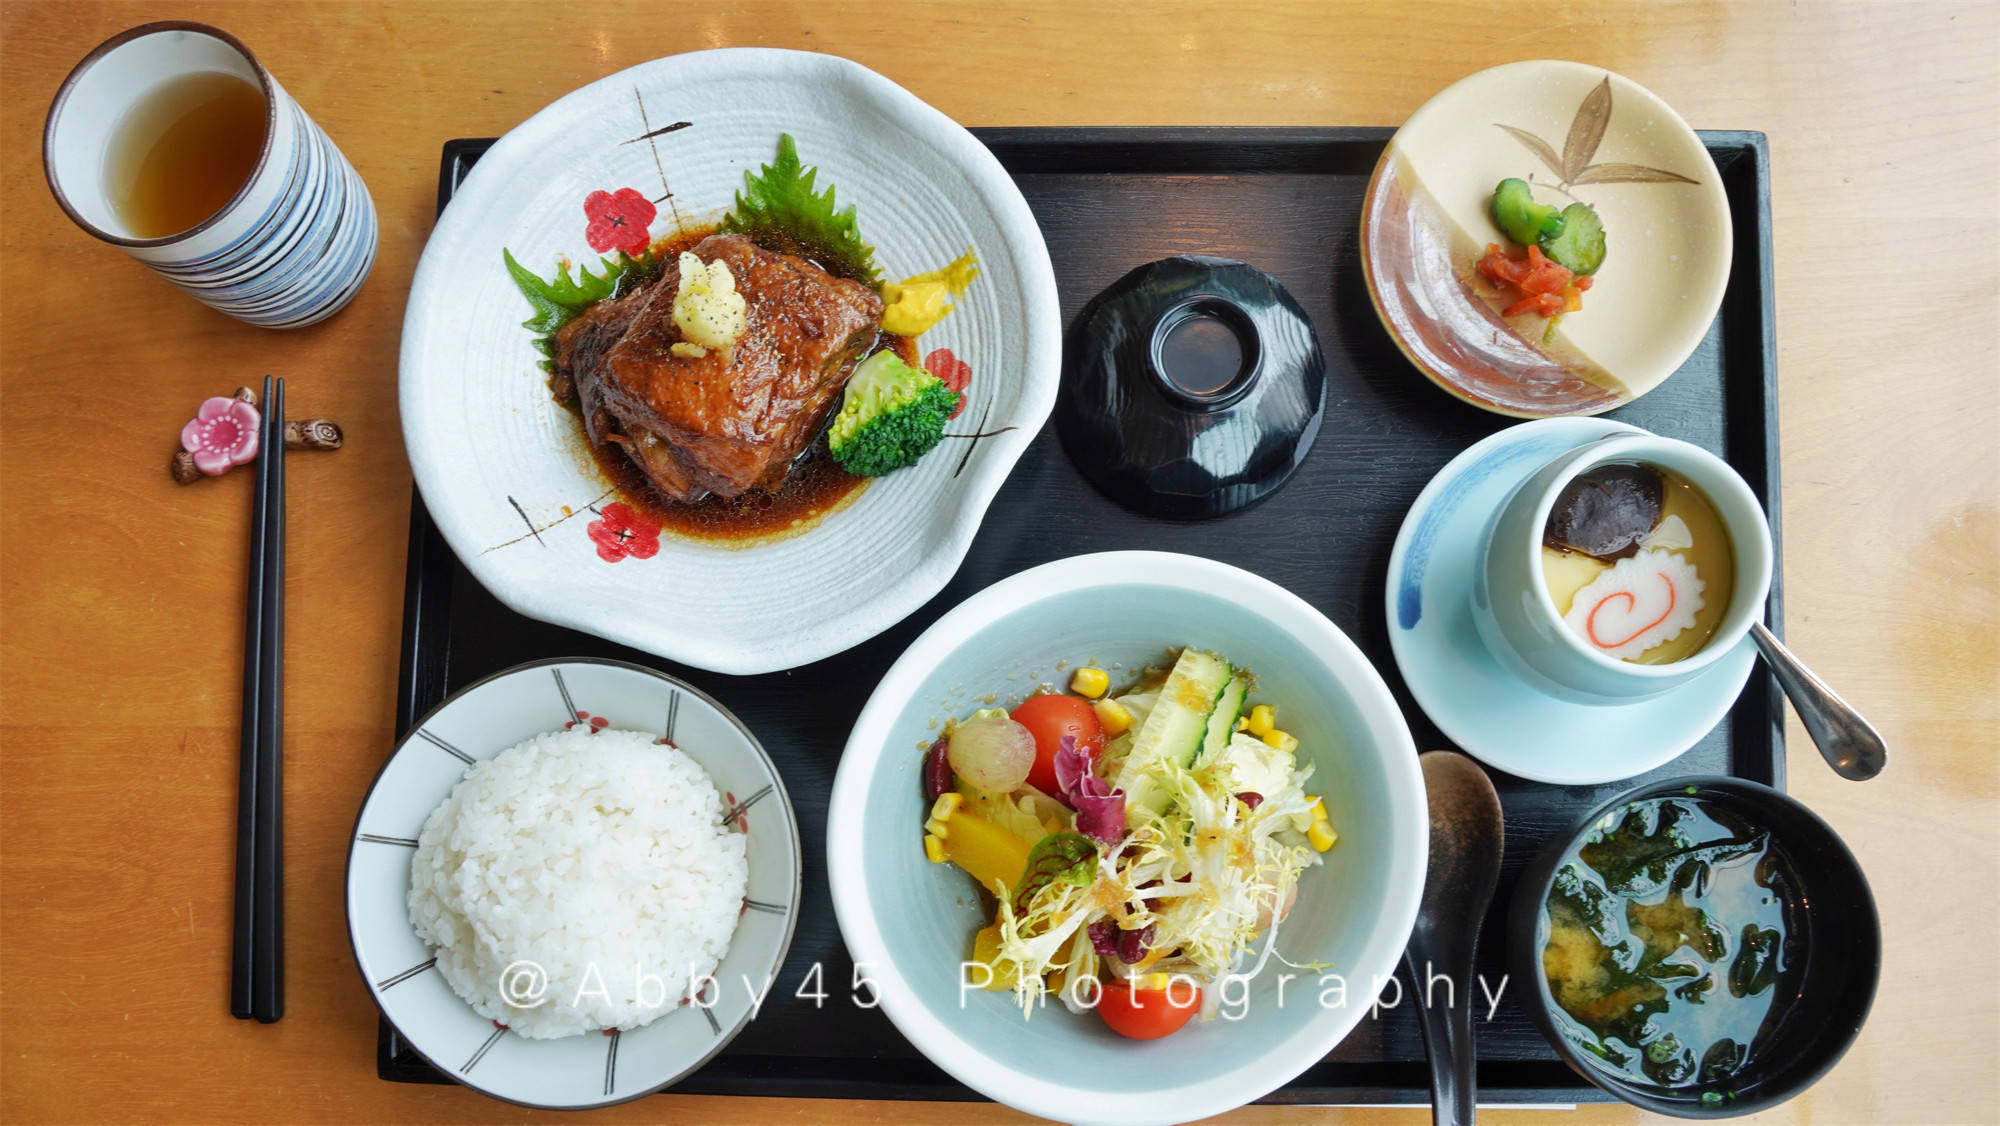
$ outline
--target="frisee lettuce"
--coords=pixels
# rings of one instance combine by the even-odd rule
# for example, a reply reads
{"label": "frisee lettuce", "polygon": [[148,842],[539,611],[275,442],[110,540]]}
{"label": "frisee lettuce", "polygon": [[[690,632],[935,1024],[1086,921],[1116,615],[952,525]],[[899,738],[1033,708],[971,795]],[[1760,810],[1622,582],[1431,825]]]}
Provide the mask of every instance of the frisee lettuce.
{"label": "frisee lettuce", "polygon": [[732,210],[721,220],[720,231],[743,234],[767,248],[793,250],[816,260],[830,271],[879,287],[881,279],[872,248],[859,236],[853,205],[838,209],[832,185],[821,192],[814,191],[817,168],[801,165],[793,137],[781,133],[775,163],[762,166],[762,176],[745,171],[746,190],[737,192]]}

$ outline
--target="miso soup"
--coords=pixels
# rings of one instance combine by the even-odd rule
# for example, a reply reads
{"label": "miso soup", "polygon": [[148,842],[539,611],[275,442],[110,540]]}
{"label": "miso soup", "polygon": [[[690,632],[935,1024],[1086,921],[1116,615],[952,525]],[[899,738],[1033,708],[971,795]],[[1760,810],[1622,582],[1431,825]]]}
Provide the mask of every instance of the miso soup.
{"label": "miso soup", "polygon": [[1734,587],[1734,552],[1726,529],[1712,502],[1685,478],[1653,465],[1614,462],[1593,468],[1573,479],[1558,496],[1544,529],[1542,556],[1544,578],[1558,614],[1589,647],[1610,657],[1643,664],[1665,664],[1697,654],[1715,633],[1728,608]]}
{"label": "miso soup", "polygon": [[1564,1032],[1574,1045],[1634,1080],[1667,1088],[1706,1087],[1704,1095],[1726,1100],[1740,1074],[1785,1017],[1803,967],[1803,928],[1794,916],[1804,896],[1789,858],[1773,844],[1770,833],[1725,805],[1689,796],[1634,802],[1609,815],[1564,856],[1545,906],[1547,929],[1540,962]]}

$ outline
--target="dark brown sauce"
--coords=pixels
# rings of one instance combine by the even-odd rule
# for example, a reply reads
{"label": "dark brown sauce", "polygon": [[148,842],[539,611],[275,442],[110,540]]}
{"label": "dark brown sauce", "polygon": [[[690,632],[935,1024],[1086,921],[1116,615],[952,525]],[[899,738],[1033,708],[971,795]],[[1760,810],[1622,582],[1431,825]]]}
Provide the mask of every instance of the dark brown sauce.
{"label": "dark brown sauce", "polygon": [[[823,431],[793,465],[778,489],[772,492],[752,491],[728,499],[713,496],[688,504],[663,496],[638,466],[611,443],[593,447],[583,438],[581,417],[577,418],[577,438],[621,500],[662,525],[663,530],[692,539],[743,546],[798,534],[848,503],[865,489],[869,479],[850,474],[832,458]],[[642,276],[626,275],[613,295],[620,298],[658,277],[658,268],[718,230],[714,226],[682,230],[655,241],[648,252],[654,267]],[[882,332],[867,354],[889,349],[907,364],[918,365],[916,342],[910,338]],[[558,401],[575,412],[574,395],[565,400],[558,391]]]}
{"label": "dark brown sauce", "polygon": [[782,231],[759,232],[752,240],[767,250],[790,255],[807,260],[833,276],[873,287],[876,282],[845,263],[840,255],[833,252],[833,248],[820,242],[802,239]]}
{"label": "dark brown sauce", "polygon": [[626,503],[661,524],[664,530],[689,538],[743,544],[800,533],[859,494],[869,480],[849,474],[831,457],[823,434],[792,467],[776,492],[751,491],[729,499],[712,496],[690,504],[663,497],[631,459],[607,445],[591,449],[597,467]]}

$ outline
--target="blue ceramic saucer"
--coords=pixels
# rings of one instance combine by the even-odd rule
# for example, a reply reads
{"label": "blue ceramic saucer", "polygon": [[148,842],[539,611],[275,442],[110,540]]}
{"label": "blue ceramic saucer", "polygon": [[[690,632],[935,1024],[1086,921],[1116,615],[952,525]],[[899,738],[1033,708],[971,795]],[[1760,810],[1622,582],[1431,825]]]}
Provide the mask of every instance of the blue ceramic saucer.
{"label": "blue ceramic saucer", "polygon": [[1644,431],[1620,422],[1582,417],[1532,421],[1501,431],[1468,448],[1438,473],[1416,499],[1397,536],[1388,569],[1387,608],[1390,643],[1399,669],[1420,707],[1450,740],[1489,766],[1531,780],[1560,785],[1594,785],[1625,779],[1659,767],[1692,747],[1720,721],[1737,699],[1757,658],[1749,638],[1698,678],[1658,696],[1626,703],[1579,704],[1552,697],[1523,682],[1496,662],[1476,630],[1470,601],[1489,520],[1519,485],[1553,457],[1603,437]]}

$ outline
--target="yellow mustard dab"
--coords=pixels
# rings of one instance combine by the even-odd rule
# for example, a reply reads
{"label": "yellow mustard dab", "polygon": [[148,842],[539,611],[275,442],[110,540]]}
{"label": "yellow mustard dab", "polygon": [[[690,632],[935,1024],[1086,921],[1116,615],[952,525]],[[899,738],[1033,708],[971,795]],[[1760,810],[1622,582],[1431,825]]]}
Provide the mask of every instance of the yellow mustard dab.
{"label": "yellow mustard dab", "polygon": [[980,272],[975,251],[969,247],[965,253],[943,268],[913,276],[899,283],[884,283],[881,293],[886,306],[882,321],[883,331],[912,338],[932,328],[953,310],[952,298],[963,294]]}

